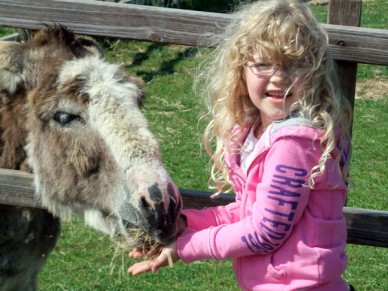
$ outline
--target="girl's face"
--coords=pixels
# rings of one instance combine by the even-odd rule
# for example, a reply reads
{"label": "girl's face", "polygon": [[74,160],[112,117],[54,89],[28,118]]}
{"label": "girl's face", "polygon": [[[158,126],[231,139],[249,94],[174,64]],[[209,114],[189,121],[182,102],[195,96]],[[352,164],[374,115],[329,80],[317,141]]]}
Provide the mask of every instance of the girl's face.
{"label": "girl's face", "polygon": [[245,66],[245,70],[246,84],[249,96],[254,105],[259,109],[263,128],[264,128],[273,122],[284,118],[291,114],[290,109],[291,105],[302,98],[301,85],[303,81],[304,77],[297,68],[285,68],[273,66],[273,64],[261,61],[259,57],[255,55],[252,61],[248,61]]}

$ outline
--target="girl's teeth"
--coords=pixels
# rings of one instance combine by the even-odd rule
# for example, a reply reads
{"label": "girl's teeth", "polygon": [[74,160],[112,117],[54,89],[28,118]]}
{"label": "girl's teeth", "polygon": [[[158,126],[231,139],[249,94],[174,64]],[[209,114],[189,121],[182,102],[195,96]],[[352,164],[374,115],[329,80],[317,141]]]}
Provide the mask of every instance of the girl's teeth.
{"label": "girl's teeth", "polygon": [[279,94],[271,93],[266,94],[272,97],[284,97],[284,94]]}
{"label": "girl's teeth", "polygon": [[290,95],[289,93],[286,97],[284,93],[283,94],[279,93],[267,93],[266,95],[270,97],[276,98],[280,98],[289,97]]}

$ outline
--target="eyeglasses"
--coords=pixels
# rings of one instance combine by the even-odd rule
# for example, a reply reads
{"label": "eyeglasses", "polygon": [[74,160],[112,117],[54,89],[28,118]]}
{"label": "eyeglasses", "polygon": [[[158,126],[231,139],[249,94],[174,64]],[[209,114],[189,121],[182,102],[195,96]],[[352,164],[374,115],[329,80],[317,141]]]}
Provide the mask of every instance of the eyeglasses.
{"label": "eyeglasses", "polygon": [[308,71],[308,68],[295,65],[291,66],[275,66],[271,64],[267,63],[261,63],[257,62],[259,63],[245,64],[243,65],[247,67],[248,67],[254,75],[259,76],[272,76],[277,70],[281,69],[286,73],[289,75],[292,73],[298,76]]}

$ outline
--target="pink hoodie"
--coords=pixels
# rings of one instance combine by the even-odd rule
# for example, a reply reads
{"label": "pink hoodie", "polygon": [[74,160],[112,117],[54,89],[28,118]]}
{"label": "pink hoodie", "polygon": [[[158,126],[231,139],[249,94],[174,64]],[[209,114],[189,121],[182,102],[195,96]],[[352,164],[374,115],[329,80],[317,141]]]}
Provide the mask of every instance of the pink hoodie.
{"label": "pink hoodie", "polygon": [[[321,152],[319,141],[322,132],[316,128],[310,127],[304,118],[291,118],[282,122],[276,122],[269,126],[254,148],[255,153],[254,158],[249,162],[247,176],[240,167],[240,154],[227,156],[226,160],[230,170],[230,176],[236,195],[236,201],[228,205],[200,210],[184,210],[189,225],[177,241],[178,253],[182,261],[186,263],[203,259],[223,260],[231,257],[236,277],[242,290],[320,290],[335,291],[348,290],[347,285],[341,276],[347,266],[347,258],[344,251],[346,243],[346,225],[342,210],[346,199],[347,187],[342,181],[339,167],[335,165],[334,160],[339,151],[335,150],[332,154],[332,159],[327,160],[325,172],[316,178],[314,190],[306,187],[310,169],[318,162]],[[244,127],[241,142],[247,135],[250,129]]]}

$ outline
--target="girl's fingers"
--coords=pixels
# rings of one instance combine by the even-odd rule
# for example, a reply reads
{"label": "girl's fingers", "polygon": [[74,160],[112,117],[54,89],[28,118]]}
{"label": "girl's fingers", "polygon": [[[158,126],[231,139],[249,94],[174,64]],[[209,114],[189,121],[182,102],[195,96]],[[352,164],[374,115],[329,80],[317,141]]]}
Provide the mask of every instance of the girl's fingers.
{"label": "girl's fingers", "polygon": [[168,265],[168,259],[167,255],[163,252],[154,260],[151,266],[151,271],[155,273],[156,272],[157,272],[160,267],[163,267]]}
{"label": "girl's fingers", "polygon": [[136,258],[134,259],[140,258],[144,256],[143,251],[142,253],[139,249],[135,248],[133,250],[129,252],[129,257],[132,258]]}
{"label": "girl's fingers", "polygon": [[143,261],[143,262],[136,263],[129,268],[128,271],[130,274],[135,275],[141,274],[149,271],[156,272],[157,272],[160,267],[168,266],[169,262],[168,257],[166,253],[162,253],[156,258],[152,260]]}
{"label": "girl's fingers", "polygon": [[161,251],[160,249],[156,249],[148,252],[149,253],[144,253],[144,252],[137,248],[135,248],[129,252],[128,256],[131,258],[135,258],[135,259],[144,257],[147,258],[152,258],[159,254]]}
{"label": "girl's fingers", "polygon": [[[130,274],[135,275],[141,274],[150,271],[157,272],[159,268],[169,265],[172,266],[173,262],[177,261],[179,258],[177,254],[176,248],[176,244],[174,243],[162,249],[161,253],[156,257],[146,261],[136,263],[129,268],[128,271]],[[148,258],[151,253],[143,254],[140,250],[135,248],[129,253],[129,257],[134,258],[138,258],[143,257]]]}
{"label": "girl's fingers", "polygon": [[137,275],[150,271],[152,267],[152,261],[145,261],[137,263],[136,263],[129,268],[128,271],[129,273],[133,275]]}
{"label": "girl's fingers", "polygon": [[160,249],[156,249],[152,251],[151,251],[146,254],[145,255],[146,258],[152,258],[159,254],[161,251]]}

